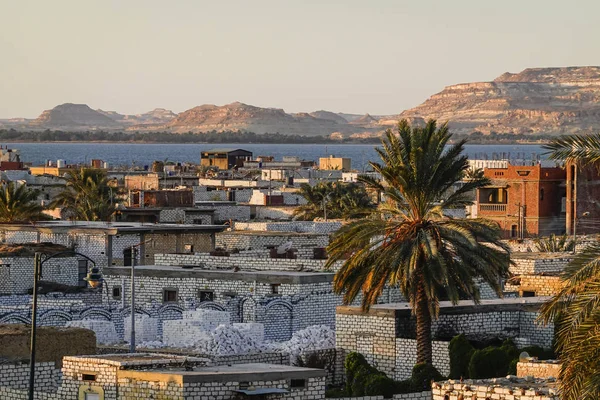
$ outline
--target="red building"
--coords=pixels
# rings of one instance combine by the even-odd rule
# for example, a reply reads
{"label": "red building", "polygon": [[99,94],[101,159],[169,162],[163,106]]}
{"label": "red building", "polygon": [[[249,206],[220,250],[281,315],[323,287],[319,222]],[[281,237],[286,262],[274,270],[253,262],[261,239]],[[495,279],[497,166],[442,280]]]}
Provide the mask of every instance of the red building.
{"label": "red building", "polygon": [[528,166],[517,166],[508,164],[506,168],[484,168],[484,174],[493,182],[490,186],[478,189],[476,198],[477,216],[490,219],[496,221],[502,229],[506,238],[522,238],[534,236],[546,236],[552,233],[565,233],[566,199],[566,169],[557,167],[547,168],[540,165]]}
{"label": "red building", "polygon": [[568,163],[566,167],[566,230],[569,234],[573,234],[573,230],[576,222],[577,228],[577,234],[600,233],[600,164],[584,167],[580,167],[573,163]]}

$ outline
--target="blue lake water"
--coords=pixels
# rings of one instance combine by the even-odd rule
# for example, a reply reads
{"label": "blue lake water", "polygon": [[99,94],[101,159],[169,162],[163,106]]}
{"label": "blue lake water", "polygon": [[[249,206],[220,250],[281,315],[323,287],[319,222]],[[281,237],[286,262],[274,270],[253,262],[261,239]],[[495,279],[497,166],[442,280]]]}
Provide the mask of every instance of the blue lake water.
{"label": "blue lake water", "polygon": [[[68,163],[87,163],[92,159],[100,159],[108,162],[110,166],[129,165],[135,165],[140,166],[149,165],[156,160],[166,160],[176,162],[189,162],[198,163],[201,151],[213,148],[242,148],[253,152],[254,156],[265,155],[274,156],[276,160],[280,160],[284,156],[296,156],[308,160],[316,160],[320,157],[331,155],[351,158],[353,168],[362,169],[367,166],[369,160],[378,160],[378,156],[374,149],[376,145],[324,144],[140,144],[118,143],[16,143],[10,144],[10,148],[21,149],[21,159],[26,162],[31,162],[35,165],[43,164],[47,160],[65,159]],[[467,157],[475,159],[532,159],[533,156],[546,160],[545,151],[540,145],[466,145]]]}

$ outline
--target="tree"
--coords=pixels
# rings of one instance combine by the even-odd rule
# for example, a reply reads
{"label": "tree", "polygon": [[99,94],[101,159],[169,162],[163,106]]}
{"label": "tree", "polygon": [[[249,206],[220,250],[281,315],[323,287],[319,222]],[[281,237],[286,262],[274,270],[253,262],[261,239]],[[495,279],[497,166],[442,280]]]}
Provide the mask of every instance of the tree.
{"label": "tree", "polygon": [[[555,322],[555,346],[561,362],[561,369],[559,375],[559,385],[562,400],[590,400],[600,398],[600,245],[596,244],[588,247],[574,258],[562,274],[564,285],[563,289],[541,308],[541,319],[546,323]],[[552,151],[550,158],[557,160],[565,160],[585,165],[600,162],[600,134],[586,136],[580,135],[564,136],[554,140],[544,148]]]}
{"label": "tree", "polygon": [[562,400],[595,400],[600,398],[600,245],[594,244],[583,250],[565,269],[562,275],[564,286],[562,290],[541,308],[541,320],[546,323],[555,322],[555,349],[562,364],[558,379]]}
{"label": "tree", "polygon": [[39,194],[38,191],[29,189],[24,185],[18,185],[10,181],[7,185],[0,187],[0,222],[29,222],[41,219],[44,219],[42,213],[43,208],[37,199]]}
{"label": "tree", "polygon": [[355,183],[327,182],[321,182],[311,187],[309,184],[302,184],[298,194],[306,199],[307,204],[297,207],[294,212],[295,219],[302,220],[313,220],[316,218],[324,218],[326,213],[327,218],[335,219],[338,218],[344,218],[348,219],[361,217],[368,214],[368,209],[372,207],[372,202],[364,186]]}
{"label": "tree", "polygon": [[572,251],[575,246],[575,242],[566,234],[559,236],[552,234],[548,237],[538,238],[534,240],[535,245],[537,251],[542,252],[565,252]]}
{"label": "tree", "polygon": [[116,203],[118,200],[118,189],[110,186],[105,172],[97,169],[85,168],[71,171],[66,177],[66,184],[65,188],[55,199],[49,206],[54,208],[61,207],[65,213],[70,219],[92,221],[109,221],[114,213]]}
{"label": "tree", "polygon": [[446,124],[438,128],[435,121],[430,120],[424,128],[412,127],[403,119],[398,125],[398,137],[389,129],[382,140],[382,148],[376,149],[383,163],[369,162],[373,169],[381,175],[381,181],[368,177],[360,178],[368,187],[384,194],[386,201],[373,210],[368,217],[345,225],[337,232],[329,246],[327,267],[332,267],[336,261],[344,259],[350,254],[334,277],[334,291],[343,294],[344,304],[352,303],[362,292],[362,308],[367,311],[377,300],[386,285],[397,287],[410,303],[416,317],[417,363],[432,363],[431,323],[433,318],[437,318],[439,310],[439,294],[444,293],[451,302],[457,303],[461,294],[477,302],[479,298],[479,290],[475,280],[480,277],[501,296],[500,279],[508,274],[509,259],[508,248],[500,242],[500,230],[496,223],[482,219],[456,219],[443,217],[444,209],[463,207],[471,203],[467,193],[488,184],[488,179],[480,178],[468,181],[451,193],[451,188],[461,180],[469,166],[466,156],[462,155],[465,141],[446,147],[451,135]]}

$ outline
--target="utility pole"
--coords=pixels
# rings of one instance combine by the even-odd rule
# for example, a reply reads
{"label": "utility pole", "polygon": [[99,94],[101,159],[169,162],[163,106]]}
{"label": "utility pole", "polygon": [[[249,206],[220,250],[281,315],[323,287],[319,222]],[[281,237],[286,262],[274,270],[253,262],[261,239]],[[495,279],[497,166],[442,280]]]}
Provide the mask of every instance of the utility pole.
{"label": "utility pole", "polygon": [[132,246],[131,249],[131,323],[130,346],[130,353],[135,353],[136,346],[135,339],[135,267],[137,252],[137,247]]}
{"label": "utility pole", "polygon": [[28,400],[34,400],[35,365],[36,351],[36,334],[37,312],[37,292],[39,279],[41,278],[41,253],[36,252],[34,256],[34,277],[32,297],[31,333],[30,340],[30,369],[28,393]]}

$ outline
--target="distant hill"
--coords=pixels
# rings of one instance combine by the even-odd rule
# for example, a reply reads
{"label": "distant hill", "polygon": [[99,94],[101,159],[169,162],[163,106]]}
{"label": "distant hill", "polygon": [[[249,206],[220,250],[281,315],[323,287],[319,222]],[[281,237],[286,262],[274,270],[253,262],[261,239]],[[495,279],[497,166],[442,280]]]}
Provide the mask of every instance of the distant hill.
{"label": "distant hill", "polygon": [[117,122],[109,117],[99,112],[92,109],[88,106],[84,104],[78,104],[66,103],[44,111],[39,117],[29,123],[30,126],[37,127],[63,129],[71,130],[76,129],[105,128],[115,128],[119,126]]}
{"label": "distant hill", "polygon": [[148,127],[148,129],[162,129],[174,132],[190,132],[227,131],[235,130],[253,132],[258,134],[271,133],[291,134],[308,136],[323,135],[329,135],[335,132],[339,132],[343,134],[349,134],[373,129],[368,127],[350,125],[347,121],[333,113],[322,111],[311,113],[298,113],[292,114],[286,113],[283,109],[258,107],[238,102],[221,106],[211,105],[202,105],[183,112],[170,122],[162,126]]}
{"label": "distant hill", "polygon": [[432,96],[419,106],[403,112],[397,118],[417,118],[421,120],[434,119],[441,121],[448,121],[453,131],[459,133],[470,133],[476,131],[484,133],[541,134],[553,135],[575,133],[586,133],[597,131],[600,124],[600,67],[536,68],[527,69],[519,73],[505,73],[490,82],[464,83],[446,87],[443,91]]}
{"label": "distant hill", "polygon": [[126,115],[120,114],[114,111],[105,111],[98,109],[97,111],[102,114],[107,116],[117,122],[125,125],[148,124],[159,124],[166,123],[175,118],[178,115],[169,110],[162,108],[157,108],[144,114]]}

